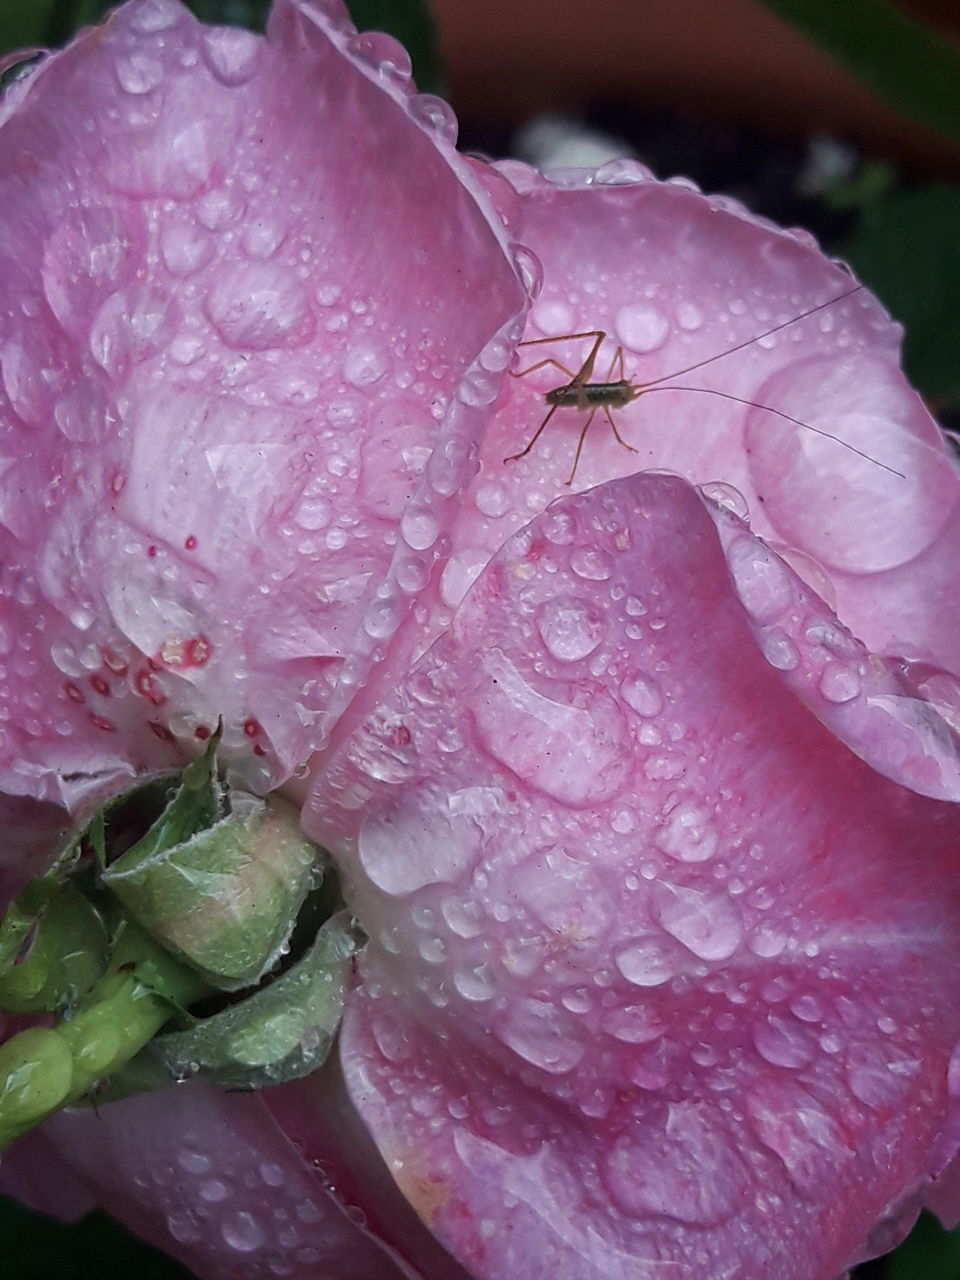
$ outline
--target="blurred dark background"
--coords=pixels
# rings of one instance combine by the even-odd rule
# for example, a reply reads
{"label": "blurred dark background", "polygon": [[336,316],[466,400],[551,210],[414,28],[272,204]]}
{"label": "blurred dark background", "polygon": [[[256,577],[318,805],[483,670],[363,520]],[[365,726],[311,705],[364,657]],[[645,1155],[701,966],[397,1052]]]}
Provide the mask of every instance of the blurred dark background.
{"label": "blurred dark background", "polygon": [[[807,226],[830,253],[846,258],[906,327],[905,361],[910,375],[944,425],[960,428],[960,2],[955,0],[609,0],[435,0],[352,0],[348,5],[359,28],[389,30],[410,47],[420,88],[448,95],[460,119],[464,149],[549,163],[600,163],[608,155],[632,153],[662,177],[685,173],[707,190],[730,194],[782,224]],[[175,1280],[188,1274],[96,1214],[76,1225],[57,1227],[1,1200],[2,1274],[21,1280]],[[105,0],[0,0],[0,51],[55,46],[113,6]],[[855,1280],[960,1280],[960,1238],[925,1216],[907,1242],[891,1256],[855,1269]],[[269,6],[266,0],[193,0],[190,6],[203,20],[260,27]]]}

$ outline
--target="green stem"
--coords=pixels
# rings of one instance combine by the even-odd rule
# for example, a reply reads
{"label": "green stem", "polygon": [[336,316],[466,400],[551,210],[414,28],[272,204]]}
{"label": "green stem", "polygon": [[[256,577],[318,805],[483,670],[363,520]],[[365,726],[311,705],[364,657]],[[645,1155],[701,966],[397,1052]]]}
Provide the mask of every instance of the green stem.
{"label": "green stem", "polygon": [[48,1028],[35,1027],[24,1030],[0,1046],[0,1151],[61,1107],[77,1102],[102,1080],[135,1055],[177,1011],[198,999],[210,989],[204,979],[157,945],[132,921],[125,922],[108,970],[70,1017]]}

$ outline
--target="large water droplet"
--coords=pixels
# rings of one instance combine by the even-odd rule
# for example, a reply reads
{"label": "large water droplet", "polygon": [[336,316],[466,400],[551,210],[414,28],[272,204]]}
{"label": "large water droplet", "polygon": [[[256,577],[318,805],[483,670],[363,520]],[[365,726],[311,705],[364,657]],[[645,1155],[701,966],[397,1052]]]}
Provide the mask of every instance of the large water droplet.
{"label": "large water droplet", "polygon": [[708,809],[692,801],[684,801],[677,804],[669,813],[655,837],[657,846],[667,854],[682,861],[694,863],[708,861],[715,853],[720,842]]}
{"label": "large water droplet", "polygon": [[734,539],[727,548],[727,560],[741,601],[754,618],[762,624],[775,621],[788,609],[795,597],[795,588],[788,571],[780,559],[757,539],[744,535]]}
{"label": "large water droplet", "polygon": [[676,970],[676,965],[660,941],[650,938],[641,938],[632,942],[617,952],[614,958],[615,965],[624,978],[633,985],[644,987],[660,986],[672,978]]}
{"label": "large water droplet", "polygon": [[617,1140],[605,1162],[604,1178],[615,1201],[630,1217],[656,1216],[700,1226],[722,1223],[735,1212],[746,1185],[745,1171],[726,1134],[714,1126],[704,1109],[693,1103],[675,1103],[665,1107],[660,1128],[648,1124]]}
{"label": "large water droplet", "polygon": [[549,601],[540,610],[537,626],[545,646],[554,657],[563,662],[575,662],[587,656],[597,648],[604,634],[602,617],[596,611],[581,601],[571,598]]}
{"label": "large water droplet", "polygon": [[651,677],[637,673],[623,680],[619,688],[620,695],[630,708],[642,717],[650,718],[659,714],[663,707],[663,697],[657,684]]}
{"label": "large water droplet", "polygon": [[702,960],[715,961],[728,959],[735,953],[742,939],[742,926],[738,910],[729,898],[718,892],[697,890],[689,887],[661,883],[656,885],[652,893],[653,915],[666,931]]}
{"label": "large water droplet", "polygon": [[813,1061],[816,1051],[816,1046],[810,1033],[791,1019],[771,1013],[766,1019],[754,1025],[752,1032],[754,1044],[757,1050],[766,1061],[775,1066],[797,1069],[806,1066]]}
{"label": "large water droplet", "polygon": [[264,1231],[254,1216],[247,1211],[231,1211],[224,1216],[221,1225],[221,1234],[226,1244],[240,1253],[248,1253],[257,1249],[264,1242]]}
{"label": "large water droplet", "polygon": [[496,1031],[502,1041],[528,1062],[552,1074],[564,1074],[572,1070],[582,1058],[586,1047],[576,1035],[575,1025],[549,1003],[534,999],[527,999],[512,1005],[505,1015],[498,1020]]}
{"label": "large water droplet", "polygon": [[615,317],[614,326],[617,337],[624,346],[635,352],[646,353],[654,351],[662,346],[670,333],[671,327],[668,317],[658,308],[651,304],[639,303],[631,303],[620,308]]}

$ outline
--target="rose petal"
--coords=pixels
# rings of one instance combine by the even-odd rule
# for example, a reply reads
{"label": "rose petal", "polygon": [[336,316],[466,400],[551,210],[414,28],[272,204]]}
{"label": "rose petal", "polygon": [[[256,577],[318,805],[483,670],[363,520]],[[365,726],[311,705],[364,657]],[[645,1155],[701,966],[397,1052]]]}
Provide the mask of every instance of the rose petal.
{"label": "rose petal", "polygon": [[263,1280],[267,1275],[315,1280],[328,1269],[341,1280],[416,1280],[416,1273],[389,1255],[339,1203],[330,1187],[329,1174],[303,1157],[279,1129],[259,1094],[226,1093],[197,1081],[109,1105],[98,1112],[78,1110],[62,1113],[48,1122],[43,1131],[111,1213],[145,1240],[173,1255],[206,1280]]}
{"label": "rose petal", "polygon": [[[623,347],[623,376],[634,385],[660,381],[717,391],[723,395],[661,390],[642,393],[612,416],[632,452],[619,445],[601,412],[591,426],[576,473],[576,489],[649,467],[672,470],[700,484],[733,488],[756,532],[828,567],[841,617],[874,651],[892,651],[960,670],[960,627],[945,603],[953,597],[960,543],[960,474],[936,427],[897,367],[900,331],[866,290],[857,292],[755,343],[750,339],[856,287],[848,272],[823,256],[805,233],[782,231],[727,199],[704,196],[684,182],[657,183],[640,166],[615,162],[593,175],[560,175],[552,182],[515,163],[501,166],[522,195],[523,238],[543,264],[543,287],[524,336],[528,341],[596,329],[607,333],[590,380],[621,377],[614,348]],[[556,495],[565,492],[585,416],[574,408],[559,408],[533,450],[518,461],[505,460],[527,446],[547,411],[542,395],[569,380],[564,372],[549,366],[506,383],[481,455],[481,469],[466,498],[441,586],[443,606],[453,608],[494,550]],[[590,338],[521,348],[517,371],[553,358],[575,374],[591,348]],[[773,407],[812,427],[812,431],[722,394]],[[829,432],[894,470],[903,478],[816,432]]]}
{"label": "rose petal", "polygon": [[307,826],[337,854],[369,943],[343,1028],[342,1055],[350,1092],[404,1193],[441,1240],[477,1277],[508,1280],[526,1271],[576,1280],[683,1274],[772,1273],[790,1280],[829,1280],[858,1258],[885,1247],[917,1206],[919,1190],[943,1168],[953,1127],[946,1069],[960,1032],[957,1010],[958,810],[890,783],[854,755],[810,713],[760,652],[709,515],[693,492],[674,478],[637,475],[556,504],[504,546],[464,600],[451,627],[394,695],[343,746],[315,791]]}
{"label": "rose petal", "polygon": [[[170,761],[174,742],[195,746],[224,718],[224,741],[247,782],[259,788],[286,778],[320,741],[383,648],[437,557],[436,541],[453,493],[469,478],[470,450],[510,353],[495,333],[513,322],[525,299],[503,230],[472,167],[455,155],[449,115],[412,92],[397,45],[356,41],[340,7],[279,0],[265,40],[239,31],[201,27],[175,0],[135,0],[37,69],[13,97],[0,134],[0,167],[6,182],[0,233],[0,528],[7,726],[0,763],[3,789],[71,806],[116,788],[121,777]],[[362,649],[346,683],[338,686],[345,657]],[[398,525],[410,535],[396,552]]]}

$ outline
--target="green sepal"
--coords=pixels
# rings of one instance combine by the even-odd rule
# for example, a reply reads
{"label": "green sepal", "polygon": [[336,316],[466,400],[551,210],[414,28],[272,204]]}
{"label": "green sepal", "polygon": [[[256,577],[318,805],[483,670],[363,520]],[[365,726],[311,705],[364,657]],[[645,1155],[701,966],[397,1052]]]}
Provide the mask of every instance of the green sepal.
{"label": "green sepal", "polygon": [[[100,913],[74,885],[67,883],[51,887],[44,903],[25,909],[19,898],[11,907],[0,926],[0,1007],[12,1013],[66,1012],[91,989],[106,968],[108,955],[106,927]],[[26,895],[28,900],[39,896],[35,893]]]}
{"label": "green sepal", "polygon": [[[338,1029],[357,942],[348,913],[342,911],[325,922],[310,949],[285,973],[244,1000],[200,1022],[188,1030],[171,1032],[156,1037],[142,1055],[161,1063],[169,1078],[181,1080],[198,1074],[230,1089],[258,1089],[301,1078],[318,1069],[327,1057]],[[149,1079],[149,1068],[144,1064],[132,1064],[143,1082]]]}
{"label": "green sepal", "polygon": [[[227,814],[216,804],[214,825],[204,827],[203,821],[211,815],[211,788],[203,786],[199,771],[189,780],[186,770],[183,784],[161,817],[145,836],[103,871],[101,878],[153,937],[222,988],[233,989],[256,984],[277,962],[288,940],[299,909],[318,874],[318,849],[301,832],[297,808],[273,794],[265,800],[244,792],[230,792]],[[198,809],[191,810],[191,797],[197,797]]]}

